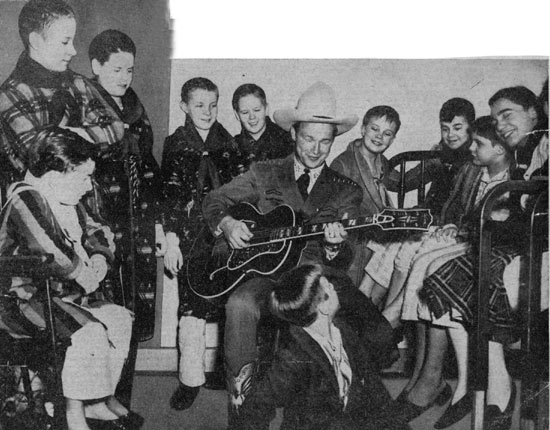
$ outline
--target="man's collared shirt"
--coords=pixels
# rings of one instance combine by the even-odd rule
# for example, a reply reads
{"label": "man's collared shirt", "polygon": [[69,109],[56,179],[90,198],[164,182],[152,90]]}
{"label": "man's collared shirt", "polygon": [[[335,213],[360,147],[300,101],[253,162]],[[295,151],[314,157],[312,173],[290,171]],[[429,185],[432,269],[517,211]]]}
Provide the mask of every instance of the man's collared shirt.
{"label": "man's collared shirt", "polygon": [[[309,171],[310,181],[307,190],[308,194],[310,193],[315,183],[319,177],[326,163],[323,163],[322,165],[314,169],[308,169]],[[294,161],[294,167],[295,181],[305,172],[306,167],[295,158]]]}

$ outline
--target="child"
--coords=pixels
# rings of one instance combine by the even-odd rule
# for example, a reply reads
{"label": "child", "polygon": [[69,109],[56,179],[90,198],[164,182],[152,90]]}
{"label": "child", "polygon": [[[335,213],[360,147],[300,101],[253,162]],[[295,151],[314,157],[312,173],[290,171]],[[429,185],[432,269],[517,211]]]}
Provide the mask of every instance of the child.
{"label": "child", "polygon": [[[0,215],[0,256],[50,254],[54,258],[41,269],[63,282],[63,286],[69,295],[53,294],[52,307],[58,336],[71,342],[65,354],[61,378],[63,391],[66,401],[66,417],[68,430],[89,430],[98,426],[102,428],[140,428],[144,419],[126,408],[113,396],[128,354],[132,328],[132,315],[127,309],[104,301],[79,300],[80,296],[90,294],[98,288],[114,258],[113,235],[109,228],[94,221],[79,202],[83,195],[92,188],[91,179],[95,164],[92,158],[95,154],[93,145],[75,133],[53,127],[40,131],[33,149],[29,153],[29,168],[23,181],[11,185],[9,198]],[[45,293],[36,290],[41,284],[20,283],[9,291],[20,296],[17,321],[28,322],[23,327],[37,325],[36,333],[47,325],[44,319]],[[0,288],[9,288],[13,280],[4,278]],[[6,327],[3,323],[5,315],[1,314],[0,326]]]}
{"label": "child", "polygon": [[[198,77],[185,82],[181,90],[181,109],[186,114],[185,125],[180,127],[165,140],[162,163],[163,189],[165,200],[164,227],[166,232],[167,248],[164,259],[166,270],[175,277],[184,263],[181,249],[188,251],[204,226],[200,205],[203,195],[225,183],[238,174],[240,156],[233,138],[217,120],[218,102],[219,94],[217,86],[206,78]],[[179,376],[180,384],[170,401],[172,408],[182,410],[191,406],[205,380],[203,357],[205,352],[205,337],[204,333],[207,314],[213,311],[213,306],[189,291],[183,279],[180,283],[179,334],[178,339],[180,354]]]}
{"label": "child", "polygon": [[401,418],[397,405],[393,402],[378,376],[372,369],[356,335],[347,325],[334,316],[339,308],[339,300],[332,277],[319,265],[303,265],[283,274],[271,293],[269,306],[274,315],[290,323],[282,348],[278,352],[264,378],[252,388],[241,409],[237,429],[254,429],[267,428],[274,416],[276,408],[284,407],[283,422],[281,428],[306,430],[321,429],[400,429],[408,427]]}
{"label": "child", "polygon": [[[145,109],[131,86],[134,74],[135,44],[129,36],[117,30],[106,30],[94,37],[88,49],[88,53],[94,77],[91,83],[102,96],[103,104],[109,106],[117,114],[117,119],[123,122],[125,129],[124,136],[120,142],[107,148],[99,159],[95,176],[101,196],[98,202],[99,210],[103,218],[109,221],[117,237],[120,251],[119,261],[124,262],[123,272],[129,280],[133,272],[138,281],[136,298],[124,297],[132,305],[136,312],[135,333],[137,339],[142,341],[152,337],[154,325],[154,296],[145,305],[138,299],[153,290],[156,283],[156,265],[151,253],[137,252],[141,249],[152,249],[155,240],[154,233],[155,218],[159,211],[160,175],[159,168],[152,154],[153,142],[153,132]],[[131,259],[128,255],[133,242],[130,240],[132,233],[136,250]],[[117,185],[121,190],[116,193],[102,191],[111,189]],[[130,198],[133,209],[133,223],[130,223]]]}
{"label": "child", "polygon": [[235,136],[235,140],[243,156],[243,168],[247,169],[249,164],[253,161],[260,161],[285,157],[293,152],[294,145],[290,134],[274,123],[268,116],[269,110],[264,90],[256,84],[249,83],[239,86],[233,94],[232,103],[235,115],[242,128],[241,133]]}
{"label": "child", "polygon": [[[447,199],[452,188],[458,172],[464,163],[472,158],[469,149],[471,142],[471,126],[475,118],[475,111],[473,105],[467,100],[460,98],[452,98],[444,103],[439,114],[441,137],[441,142],[431,149],[441,151],[440,159],[428,160],[425,167],[425,177],[427,182],[432,182],[424,206],[431,210],[437,223],[440,217],[442,206]],[[373,242],[369,243],[374,253],[365,268],[365,275],[360,286],[361,290],[377,304],[383,305],[385,299],[384,315],[393,327],[399,326],[400,304],[398,297],[402,290],[405,280],[400,274],[401,267],[408,273],[410,260],[422,242],[417,240],[411,240],[404,242],[393,242],[383,247]],[[407,172],[406,183],[421,175],[420,165]],[[379,270],[382,266],[386,270]]]}
{"label": "child", "polygon": [[[521,250],[525,233],[510,234],[525,223],[509,219],[505,226],[506,230],[502,236],[497,239],[497,244],[492,250],[491,264],[492,282],[488,287],[491,292],[489,319],[493,328],[490,334],[492,340],[489,344],[489,382],[487,394],[487,426],[500,421],[503,428],[509,428],[514,404],[514,386],[504,364],[502,343],[513,339],[514,315],[514,308],[517,303],[517,285],[508,285],[505,269],[510,268],[510,263]],[[525,87],[511,87],[499,90],[490,99],[491,114],[499,138],[515,151],[512,178],[523,178],[527,180],[538,174],[547,174],[548,158],[547,117],[541,112],[537,112],[537,97]],[[458,314],[466,325],[471,321],[472,310],[475,305],[475,294],[471,293],[474,284],[473,275],[475,268],[475,259],[472,253],[467,253],[446,263],[424,282],[424,287],[421,291],[423,300],[437,317],[444,316],[444,311],[451,309],[453,317]],[[460,324],[461,330],[454,330],[459,341],[452,340],[458,356],[467,355],[468,334]],[[456,417],[468,412],[470,403],[466,394],[463,402],[452,402],[455,410],[452,415]],[[452,293],[453,300],[441,299],[446,293]],[[454,399],[458,399],[463,388],[455,393]],[[518,211],[516,206],[516,215],[522,215],[522,211]],[[427,374],[432,373],[428,368]]]}
{"label": "child", "polygon": [[19,31],[25,50],[21,55],[14,70],[0,88],[0,117],[3,123],[8,142],[3,149],[16,173],[15,178],[19,180],[27,167],[29,150],[36,144],[36,137],[41,128],[50,125],[56,125],[67,128],[98,145],[110,145],[120,140],[123,134],[123,126],[109,106],[104,106],[96,89],[82,76],[70,70],[68,66],[76,52],[73,45],[76,29],[75,15],[71,7],[62,0],[31,0],[24,5],[19,16]]}
{"label": "child", "polygon": [[425,182],[431,182],[431,186],[428,192],[424,206],[432,211],[432,215],[438,219],[442,208],[454,186],[454,181],[458,172],[464,163],[471,160],[472,156],[469,149],[472,141],[471,134],[471,127],[475,119],[475,109],[471,102],[463,98],[457,98],[448,99],[442,106],[439,113],[439,117],[441,136],[441,141],[431,149],[441,151],[440,159],[428,160],[425,167],[428,178]]}
{"label": "child", "polygon": [[[399,115],[391,106],[375,106],[367,111],[364,117],[361,130],[362,138],[352,141],[344,152],[339,155],[331,164],[331,168],[348,177],[361,186],[363,193],[363,198],[360,207],[360,215],[366,216],[381,212],[384,208],[392,205],[388,194],[388,190],[396,191],[399,183],[399,172],[389,169],[388,161],[383,155],[393,142],[401,125]],[[363,277],[364,269],[371,255],[371,251],[366,246],[368,239],[359,235],[355,251],[355,256],[348,272],[355,285],[359,285]],[[418,185],[411,180],[409,186],[413,188]]]}
{"label": "child", "polygon": [[[446,224],[425,241],[413,260],[404,295],[402,315],[403,320],[427,320],[438,326],[449,326],[448,331],[456,351],[459,378],[450,407],[436,424],[436,428],[446,427],[459,420],[470,410],[471,400],[466,396],[467,354],[464,341],[467,336],[463,326],[455,321],[456,314],[442,316],[445,312],[431,304],[429,311],[419,304],[418,296],[435,298],[437,288],[432,288],[429,279],[441,273],[437,269],[450,260],[469,252],[471,239],[475,238],[476,225],[479,221],[481,202],[490,189],[510,179],[510,167],[512,159],[511,149],[500,138],[496,132],[493,119],[489,116],[478,118],[474,124],[473,142],[471,146],[473,160],[463,166],[458,175],[456,184],[442,210],[442,218]],[[410,391],[431,385],[430,381],[438,386],[446,386],[441,379],[440,369],[430,369],[430,363],[424,363],[425,369]],[[416,416],[432,404],[420,407],[416,403],[408,401],[404,402]],[[494,219],[509,216],[508,209],[503,208],[492,213]],[[503,238],[510,236],[510,230],[501,233]],[[444,346],[433,343],[429,348],[441,348]],[[432,321],[432,315],[437,316],[437,320]],[[436,272],[425,281],[426,276]],[[494,231],[494,237],[498,236],[498,232]],[[408,392],[409,383],[404,392]]]}

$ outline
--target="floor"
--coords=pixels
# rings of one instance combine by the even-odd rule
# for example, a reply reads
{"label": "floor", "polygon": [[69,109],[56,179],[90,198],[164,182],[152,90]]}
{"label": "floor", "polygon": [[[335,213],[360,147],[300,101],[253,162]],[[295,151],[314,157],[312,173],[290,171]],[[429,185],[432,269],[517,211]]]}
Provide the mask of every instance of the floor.
{"label": "floor", "polygon": [[[169,408],[169,399],[177,384],[176,375],[166,375],[138,374],[135,376],[132,403],[132,408],[147,418],[143,430],[224,430],[227,424],[226,392],[202,389],[194,404],[188,411],[175,411]],[[432,429],[434,423],[445,410],[446,406],[434,407],[410,423],[414,430]],[[407,381],[402,378],[385,378],[384,382],[393,397],[397,396]],[[462,421],[447,429],[452,430],[470,430],[470,413]],[[519,429],[519,423],[518,414],[515,412],[512,429]],[[278,429],[278,424],[273,422],[270,430]],[[455,381],[451,380],[450,384],[454,387]],[[516,412],[519,407],[516,401]]]}

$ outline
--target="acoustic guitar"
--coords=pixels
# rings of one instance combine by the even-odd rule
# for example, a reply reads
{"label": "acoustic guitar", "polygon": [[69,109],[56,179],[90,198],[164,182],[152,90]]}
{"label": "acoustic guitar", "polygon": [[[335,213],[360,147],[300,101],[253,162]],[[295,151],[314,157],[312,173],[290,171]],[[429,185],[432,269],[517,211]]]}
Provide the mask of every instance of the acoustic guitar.
{"label": "acoustic guitar", "polygon": [[[194,241],[186,259],[186,282],[194,293],[206,299],[214,299],[225,295],[245,280],[255,276],[265,276],[276,279],[279,274],[296,266],[308,239],[323,235],[327,224],[336,221],[301,225],[294,210],[289,205],[281,205],[267,213],[262,213],[249,203],[241,203],[228,210],[232,217],[245,223],[253,235],[247,247],[240,249],[231,248],[223,236],[215,239],[206,226]],[[366,228],[377,228],[385,230],[427,231],[434,219],[428,209],[386,209],[378,214],[350,219],[339,220],[346,230]]]}

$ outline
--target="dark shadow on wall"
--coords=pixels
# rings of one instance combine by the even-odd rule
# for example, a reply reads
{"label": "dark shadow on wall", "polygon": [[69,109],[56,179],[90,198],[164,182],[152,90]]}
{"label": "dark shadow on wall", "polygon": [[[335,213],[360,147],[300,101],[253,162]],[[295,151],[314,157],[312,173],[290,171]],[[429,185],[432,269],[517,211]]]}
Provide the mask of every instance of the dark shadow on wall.
{"label": "dark shadow on wall", "polygon": [[[132,85],[145,106],[152,124],[155,138],[154,150],[156,158],[160,162],[163,141],[168,134],[171,40],[169,20],[168,0],[67,0],[77,14],[77,31],[75,43],[77,54],[72,60],[71,69],[90,77],[91,71],[87,54],[88,46],[93,37],[103,30],[112,28],[125,32],[134,40],[137,48],[135,77]],[[18,19],[19,13],[25,2],[21,0],[0,0],[0,28],[2,32],[0,47],[0,82],[4,81],[12,71],[23,48],[18,32]]]}

